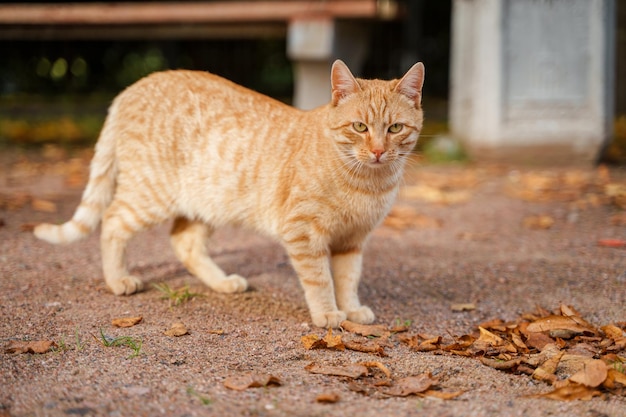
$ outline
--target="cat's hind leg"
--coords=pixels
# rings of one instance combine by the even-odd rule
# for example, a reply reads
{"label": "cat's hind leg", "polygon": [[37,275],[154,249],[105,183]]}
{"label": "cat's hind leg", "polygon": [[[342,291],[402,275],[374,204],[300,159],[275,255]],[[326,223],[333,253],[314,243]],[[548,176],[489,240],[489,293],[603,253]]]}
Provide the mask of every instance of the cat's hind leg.
{"label": "cat's hind leg", "polygon": [[201,280],[214,291],[222,293],[230,293],[243,292],[249,287],[246,279],[238,275],[234,274],[227,276],[209,257],[206,245],[213,230],[210,226],[200,222],[192,221],[183,217],[179,217],[175,219],[171,232],[171,239],[172,245],[177,256],[189,271]]}
{"label": "cat's hind leg", "polygon": [[153,214],[120,200],[115,200],[105,212],[102,220],[101,247],[103,272],[106,284],[115,295],[129,295],[139,291],[143,288],[143,283],[139,278],[129,274],[126,264],[126,250],[127,242],[138,232],[156,223],[163,219],[155,219]]}

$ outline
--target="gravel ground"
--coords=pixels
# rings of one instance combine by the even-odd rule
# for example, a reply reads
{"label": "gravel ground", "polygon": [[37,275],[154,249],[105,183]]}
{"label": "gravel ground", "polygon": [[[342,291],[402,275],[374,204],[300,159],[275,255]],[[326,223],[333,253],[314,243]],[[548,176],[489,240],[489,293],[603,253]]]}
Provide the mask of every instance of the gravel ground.
{"label": "gravel ground", "polygon": [[[53,340],[63,349],[43,354],[0,354],[0,416],[156,416],[300,416],[347,415],[370,416],[626,416],[626,399],[609,395],[585,401],[564,402],[527,397],[552,390],[545,383],[485,367],[477,359],[415,352],[393,337],[386,349],[388,357],[380,358],[360,351],[306,350],[299,339],[310,332],[323,336],[326,330],[312,327],[298,281],[281,247],[263,237],[240,230],[220,230],[214,237],[210,252],[226,272],[248,276],[252,289],[244,294],[228,295],[212,293],[184,270],[169,247],[168,224],[146,232],[132,240],[128,256],[132,271],[141,275],[147,284],[144,292],[128,297],[116,297],[107,291],[100,273],[99,232],[71,246],[53,246],[39,241],[26,231],[29,223],[68,220],[79,201],[81,187],[67,187],[68,171],[84,174],[85,158],[57,170],[59,163],[30,166],[23,157],[5,153],[1,158],[0,191],[6,201],[0,209],[0,341],[3,346],[14,340]],[[600,238],[626,239],[626,227],[610,220],[619,210],[605,203],[585,208],[563,201],[527,202],[506,193],[512,179],[526,172],[504,167],[423,166],[412,168],[406,185],[422,184],[432,177],[455,183],[471,174],[478,180],[463,189],[468,200],[446,206],[410,196],[399,201],[429,219],[436,219],[442,227],[381,227],[375,231],[367,249],[361,291],[362,300],[376,312],[378,324],[412,321],[411,331],[446,336],[472,333],[480,322],[496,318],[510,320],[538,305],[552,309],[562,302],[574,306],[590,323],[602,325],[626,320],[626,249],[597,246]],[[352,391],[346,378],[312,374],[304,369],[309,363],[338,365],[380,360],[397,378],[431,372],[445,391],[465,391],[459,398],[444,401],[432,398],[371,396]],[[225,379],[255,371],[279,377],[281,385],[235,391],[224,387]],[[151,284],[162,283],[204,295],[172,307]],[[106,347],[94,339],[102,331],[110,337],[129,336],[142,341],[138,357],[127,347]],[[534,230],[521,225],[527,216],[542,214],[554,220],[552,228]],[[131,328],[112,327],[112,318],[142,315],[142,322]],[[52,208],[40,203],[10,206],[22,193],[56,203]],[[174,322],[184,322],[190,333],[179,338],[164,335]],[[475,310],[454,313],[450,306],[456,303],[475,303]],[[338,394],[339,401],[331,404],[315,401],[319,394]],[[624,169],[611,169],[611,177],[625,180]]]}

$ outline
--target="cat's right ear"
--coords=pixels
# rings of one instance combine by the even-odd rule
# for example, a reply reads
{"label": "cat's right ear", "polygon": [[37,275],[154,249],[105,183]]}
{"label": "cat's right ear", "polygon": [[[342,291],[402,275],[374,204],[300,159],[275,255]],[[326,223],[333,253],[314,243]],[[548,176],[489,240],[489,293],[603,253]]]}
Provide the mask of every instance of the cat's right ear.
{"label": "cat's right ear", "polygon": [[402,79],[398,83],[395,89],[398,92],[404,95],[415,103],[415,107],[420,108],[421,104],[422,88],[423,87],[425,70],[423,64],[420,62],[412,66]]}
{"label": "cat's right ear", "polygon": [[344,62],[340,60],[336,60],[332,65],[331,74],[332,96],[332,103],[334,107],[344,98],[356,92],[361,91],[361,87]]}

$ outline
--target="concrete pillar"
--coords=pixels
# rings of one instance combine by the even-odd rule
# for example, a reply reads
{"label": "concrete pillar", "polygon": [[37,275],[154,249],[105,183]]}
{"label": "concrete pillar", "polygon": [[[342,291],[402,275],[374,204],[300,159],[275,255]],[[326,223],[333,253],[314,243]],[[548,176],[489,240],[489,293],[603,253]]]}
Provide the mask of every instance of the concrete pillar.
{"label": "concrete pillar", "polygon": [[612,135],[613,93],[614,0],[453,0],[450,112],[450,122],[452,135],[462,141],[473,159],[538,164],[593,164]]}
{"label": "concrete pillar", "polygon": [[287,42],[287,54],[293,62],[294,72],[294,106],[301,109],[307,110],[329,103],[331,96],[330,71],[332,63],[335,59],[342,59],[356,76],[360,71],[367,53],[367,32],[366,23],[339,21],[324,17],[314,17],[292,20],[289,24]]}

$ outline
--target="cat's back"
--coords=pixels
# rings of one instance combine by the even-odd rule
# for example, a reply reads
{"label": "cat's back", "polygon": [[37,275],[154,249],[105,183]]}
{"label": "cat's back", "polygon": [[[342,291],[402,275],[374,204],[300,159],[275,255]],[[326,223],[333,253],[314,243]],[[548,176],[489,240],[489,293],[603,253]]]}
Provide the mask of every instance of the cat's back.
{"label": "cat's back", "polygon": [[278,101],[249,89],[217,75],[208,72],[189,70],[170,70],[153,73],[134,83],[117,96],[112,106],[126,108],[136,108],[141,111],[174,111],[167,114],[173,116],[186,112],[190,115],[197,115],[197,111],[206,112],[227,112],[236,109],[248,110],[252,108],[263,108],[276,110],[289,111],[290,107]]}

